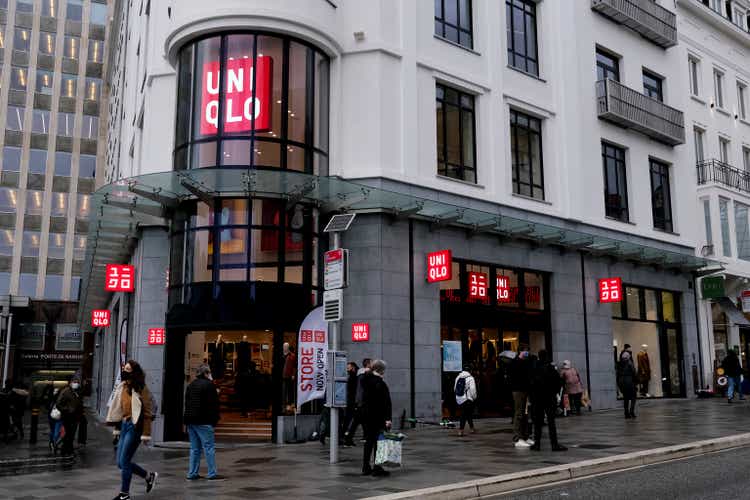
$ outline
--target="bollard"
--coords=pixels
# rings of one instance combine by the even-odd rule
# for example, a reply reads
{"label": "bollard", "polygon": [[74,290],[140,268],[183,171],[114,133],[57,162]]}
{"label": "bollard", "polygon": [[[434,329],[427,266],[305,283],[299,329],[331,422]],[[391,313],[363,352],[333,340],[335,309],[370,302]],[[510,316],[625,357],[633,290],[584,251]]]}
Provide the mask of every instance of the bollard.
{"label": "bollard", "polygon": [[34,408],[31,412],[31,422],[29,438],[29,444],[37,444],[37,438],[39,415],[40,412],[38,408]]}

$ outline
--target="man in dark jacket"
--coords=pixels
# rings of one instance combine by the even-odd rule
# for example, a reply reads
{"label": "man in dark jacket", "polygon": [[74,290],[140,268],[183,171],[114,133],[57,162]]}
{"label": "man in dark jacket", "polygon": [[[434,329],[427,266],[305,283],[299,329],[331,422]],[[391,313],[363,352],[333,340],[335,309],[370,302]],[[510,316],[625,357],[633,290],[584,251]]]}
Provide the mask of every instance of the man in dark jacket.
{"label": "man in dark jacket", "polygon": [[357,378],[358,367],[355,362],[349,362],[347,366],[348,379],[347,380],[347,404],[345,414],[342,425],[345,446],[354,446],[353,437],[349,432],[349,428],[353,420],[356,407],[356,395],[358,383],[358,376]]}
{"label": "man in dark jacket", "polygon": [[383,379],[386,367],[385,361],[376,360],[371,363],[371,370],[363,375],[361,381],[361,400],[357,402],[360,409],[365,436],[362,475],[385,476],[390,474],[379,466],[371,467],[370,460],[375,454],[378,435],[391,427],[391,401],[388,387]]}
{"label": "man in dark jacket", "polygon": [[56,405],[61,414],[61,419],[65,432],[61,453],[64,456],[72,455],[74,450],[74,440],[79,422],[83,414],[83,401],[80,392],[80,379],[74,375],[71,379],[69,385],[61,390],[56,401]]}
{"label": "man in dark jacket", "polygon": [[554,451],[564,451],[568,449],[559,444],[555,422],[557,402],[557,396],[562,386],[562,380],[557,369],[553,366],[546,350],[540,350],[538,354],[538,360],[532,372],[530,392],[534,430],[534,443],[531,447],[532,450],[539,451],[541,442],[542,428],[546,415],[552,449]]}
{"label": "man in dark jacket", "polygon": [[[626,419],[636,418],[634,412],[636,400],[636,378],[637,374],[633,360],[631,350],[624,350],[621,354],[617,367],[617,384],[623,396],[624,411]],[[626,343],[626,349],[629,347]]]}
{"label": "man in dark jacket", "polygon": [[530,379],[530,365],[528,349],[527,345],[521,344],[516,356],[509,365],[508,370],[508,376],[510,388],[513,396],[514,407],[513,426],[513,440],[516,447],[523,448],[531,446],[533,442],[529,440],[529,432],[527,423],[526,410]]}
{"label": "man in dark jacket", "polygon": [[187,479],[191,480],[200,479],[199,472],[201,456],[201,449],[205,453],[208,470],[207,479],[212,480],[220,480],[225,478],[217,474],[215,458],[214,429],[219,420],[219,401],[217,392],[212,381],[211,371],[208,365],[201,365],[196,372],[196,379],[189,384],[186,390],[184,420],[190,439],[190,451],[189,468]]}
{"label": "man in dark jacket", "polygon": [[735,392],[739,395],[739,399],[744,399],[741,390],[741,381],[742,369],[740,365],[739,357],[734,349],[730,349],[722,362],[721,366],[724,370],[726,376],[728,380],[728,386],[727,395],[728,403],[732,403]]}

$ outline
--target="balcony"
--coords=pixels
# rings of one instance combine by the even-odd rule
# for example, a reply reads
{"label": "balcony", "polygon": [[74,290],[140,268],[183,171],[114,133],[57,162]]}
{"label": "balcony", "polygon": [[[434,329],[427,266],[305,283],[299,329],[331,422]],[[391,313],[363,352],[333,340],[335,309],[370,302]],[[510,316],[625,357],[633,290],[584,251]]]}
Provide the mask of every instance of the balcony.
{"label": "balcony", "polygon": [[645,38],[666,49],[677,44],[676,14],[658,5],[652,0],[592,0],[592,9],[618,23],[626,26]]}
{"label": "balcony", "polygon": [[662,143],[673,146],[685,143],[684,115],[681,111],[666,105],[660,101],[644,95],[611,79],[607,79],[596,82],[597,96],[597,110],[599,118],[609,121],[618,125],[638,131]]}
{"label": "balcony", "polygon": [[715,159],[698,162],[697,167],[697,181],[699,185],[711,183],[719,184],[728,187],[750,194],[750,172],[736,168],[730,165]]}

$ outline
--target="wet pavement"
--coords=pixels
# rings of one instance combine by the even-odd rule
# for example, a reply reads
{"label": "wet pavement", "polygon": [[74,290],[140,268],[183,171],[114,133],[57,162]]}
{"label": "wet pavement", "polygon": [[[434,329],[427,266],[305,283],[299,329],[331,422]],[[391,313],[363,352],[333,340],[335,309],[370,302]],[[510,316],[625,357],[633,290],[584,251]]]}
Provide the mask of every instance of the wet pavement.
{"label": "wet pavement", "polygon": [[[360,476],[362,446],[341,449],[341,462],[332,466],[328,462],[328,449],[317,442],[280,446],[265,444],[217,451],[219,473],[228,476],[224,482],[186,481],[187,451],[141,446],[136,455],[136,462],[148,470],[158,470],[160,477],[157,487],[148,497],[156,499],[311,498],[359,498],[463,481],[513,472],[747,432],[750,428],[750,402],[740,402],[729,405],[724,399],[702,400],[640,400],[636,420],[624,420],[620,410],[599,411],[557,420],[560,439],[570,450],[566,452],[551,452],[546,430],[541,452],[514,448],[511,441],[512,433],[509,419],[476,420],[478,433],[459,438],[455,430],[429,426],[404,431],[409,437],[404,441],[403,466],[386,479]],[[90,426],[90,442],[79,454],[79,463],[70,470],[4,477],[0,483],[0,498],[32,500],[37,499],[110,499],[119,491],[119,472],[116,467],[110,438],[105,429]],[[146,498],[143,481],[134,477],[131,495],[135,498]]]}

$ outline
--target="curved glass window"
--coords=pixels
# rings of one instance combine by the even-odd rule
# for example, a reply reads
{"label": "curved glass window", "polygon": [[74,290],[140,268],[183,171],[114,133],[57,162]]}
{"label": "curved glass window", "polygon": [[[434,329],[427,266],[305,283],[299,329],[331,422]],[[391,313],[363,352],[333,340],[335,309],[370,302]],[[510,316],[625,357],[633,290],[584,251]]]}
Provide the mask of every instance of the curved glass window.
{"label": "curved glass window", "polygon": [[288,208],[283,200],[251,198],[215,199],[212,206],[202,202],[188,202],[176,214],[173,224],[171,243],[171,253],[170,286],[176,287],[186,284],[204,282],[249,281],[282,282],[304,285],[316,289],[314,270],[317,259],[316,217],[312,207],[298,204]]}
{"label": "curved glass window", "polygon": [[253,33],[238,33],[201,39],[184,47],[179,54],[177,121],[174,161],[176,170],[211,167],[276,168],[326,175],[328,168],[328,123],[329,61],[323,53],[306,43],[287,37]]}

